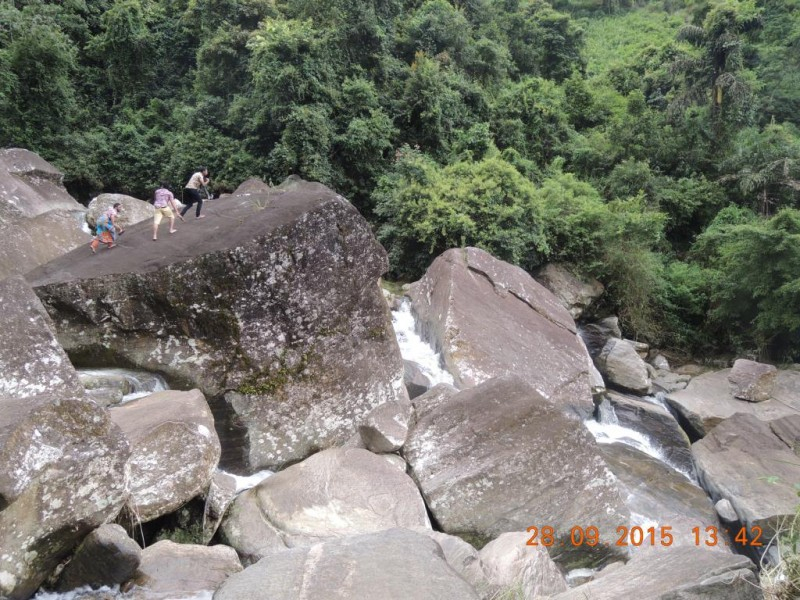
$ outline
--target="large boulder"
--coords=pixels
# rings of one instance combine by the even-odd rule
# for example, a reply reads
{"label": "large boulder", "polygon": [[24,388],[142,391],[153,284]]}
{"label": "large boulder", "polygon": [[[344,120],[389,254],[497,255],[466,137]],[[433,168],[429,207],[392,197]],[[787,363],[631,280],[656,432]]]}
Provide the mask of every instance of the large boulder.
{"label": "large boulder", "polygon": [[16,600],[28,598],[85,536],[117,515],[125,500],[125,464],[129,454],[128,445],[122,433],[103,410],[91,401],[48,397],[0,399],[0,506],[0,597]]}
{"label": "large boulder", "polygon": [[693,444],[692,448],[701,482],[715,502],[721,499],[727,499],[733,507],[741,523],[749,528],[760,527],[763,533],[763,544],[768,541],[784,521],[789,521],[794,516],[798,502],[796,484],[800,479],[800,465],[792,449],[774,433],[769,424],[761,421],[754,416],[740,413],[735,415],[716,426],[701,440]]}
{"label": "large boulder", "polygon": [[761,402],[751,402],[735,398],[729,378],[732,369],[704,373],[693,378],[685,389],[672,392],[666,397],[668,402],[684,421],[691,434],[701,437],[722,421],[737,413],[750,414],[763,421],[768,421],[786,416],[796,415],[800,410],[800,372],[793,370],[778,370],[772,385],[771,399]]}
{"label": "large boulder", "polygon": [[141,561],[141,550],[134,540],[130,538],[124,528],[116,524],[104,524],[85,538],[59,576],[57,587],[59,591],[66,592],[86,585],[95,589],[105,586],[112,586],[125,583],[133,577]]}
{"label": "large boulder", "polygon": [[0,319],[0,397],[24,398],[30,396],[50,394],[65,398],[72,397],[83,397],[84,391],[78,376],[64,351],[56,339],[52,322],[38,297],[24,280],[17,276],[0,281],[0,302],[3,308]]}
{"label": "large boulder", "polygon": [[715,600],[762,600],[764,596],[759,584],[755,566],[747,557],[735,554],[716,552],[703,548],[676,547],[660,548],[637,554],[625,566],[600,575],[597,579],[563,593],[551,596],[551,600],[617,600],[625,598],[634,598],[642,600],[692,599]]}
{"label": "large boulder", "polygon": [[136,600],[165,600],[196,599],[215,590],[229,577],[241,571],[242,566],[234,550],[224,545],[206,546],[191,544],[178,544],[164,539],[148,547],[142,553],[142,559],[133,581],[134,587],[128,596]]}
{"label": "large boulder", "polygon": [[213,406],[228,465],[245,462],[247,470],[280,466],[347,440],[370,409],[391,400],[407,401],[401,356],[392,331],[389,311],[378,285],[378,277],[389,268],[385,252],[376,241],[369,226],[350,203],[322,185],[303,182],[289,189],[272,193],[268,207],[260,207],[258,193],[211,203],[204,218],[180,228],[177,234],[152,242],[149,222],[128,228],[123,249],[93,257],[76,251],[37,270],[28,276],[56,322],[60,341],[76,362],[98,365],[125,364],[164,374],[174,387],[201,389]]}
{"label": "large boulder", "polygon": [[208,488],[220,457],[221,450],[210,409],[202,394],[197,389],[188,392],[172,391],[158,392],[109,410],[111,418],[123,431],[131,446],[131,454],[128,464],[129,475],[128,488],[130,493],[129,508],[139,521],[146,522],[172,512]]}
{"label": "large boulder", "polygon": [[576,276],[564,266],[556,263],[550,263],[538,271],[535,277],[537,281],[553,293],[570,313],[575,320],[579,319],[590,305],[604,293],[604,286],[598,281],[593,279],[587,281]]}
{"label": "large boulder", "polygon": [[412,285],[409,293],[425,337],[441,350],[446,365],[459,388],[472,387],[491,378],[509,374],[520,376],[553,402],[588,415],[593,409],[585,349],[578,339],[574,320],[555,296],[521,269],[497,259],[477,248],[450,249],[436,259],[421,280]]}
{"label": "large boulder", "polygon": [[[239,549],[234,540],[254,538],[263,540],[255,544],[247,543],[242,554],[256,554],[251,548],[258,545],[277,546],[272,541],[277,533],[287,546],[308,545],[326,538],[351,535],[401,527],[417,527],[429,525],[426,510],[418,489],[411,478],[381,457],[359,448],[337,448],[323,451],[266,479],[250,493],[239,495],[222,526],[227,538]],[[258,513],[264,516],[259,525]],[[247,506],[255,503],[257,510]]]}
{"label": "large boulder", "polygon": [[633,345],[626,340],[612,338],[608,340],[600,353],[595,360],[597,367],[609,385],[641,395],[650,393],[652,384],[646,364]]}
{"label": "large boulder", "polygon": [[26,150],[16,149],[0,150],[0,255],[0,279],[16,274],[24,274],[28,271],[88,242],[91,236],[81,228],[85,208],[73,199],[62,185],[63,175],[39,156]]}
{"label": "large boulder", "polygon": [[512,375],[490,380],[476,387],[447,397],[431,410],[422,413],[411,431],[403,452],[433,516],[443,531],[463,537],[479,546],[506,532],[524,531],[530,526],[553,526],[557,542],[550,549],[552,556],[565,567],[597,565],[624,555],[624,549],[614,546],[574,547],[568,543],[571,528],[577,524],[593,524],[605,538],[611,538],[618,527],[628,523],[629,514],[620,497],[615,477],[609,472],[589,431],[548,401],[525,381]]}
{"label": "large boulder", "polygon": [[312,546],[275,552],[237,574],[231,576],[216,592],[214,600],[295,600],[299,598],[379,598],[383,600],[478,600],[478,596],[469,584],[447,564],[438,544],[424,534],[402,529],[393,529],[387,531],[341,538]]}
{"label": "large boulder", "polygon": [[134,224],[153,218],[155,210],[151,203],[126,195],[113,193],[104,193],[92,199],[87,208],[86,221],[89,227],[94,229],[99,216],[117,203],[121,204],[122,208],[116,221],[118,225],[124,229]]}
{"label": "large boulder", "polygon": [[733,396],[738,399],[754,402],[762,402],[770,399],[777,371],[775,366],[744,359],[737,359],[734,364],[728,378],[733,387]]}

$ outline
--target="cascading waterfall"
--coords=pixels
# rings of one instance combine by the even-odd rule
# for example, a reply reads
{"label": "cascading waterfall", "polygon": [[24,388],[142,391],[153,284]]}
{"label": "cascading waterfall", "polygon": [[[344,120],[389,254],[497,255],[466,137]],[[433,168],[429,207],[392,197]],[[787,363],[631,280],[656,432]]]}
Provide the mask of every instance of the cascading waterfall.
{"label": "cascading waterfall", "polygon": [[77,369],[79,376],[83,375],[100,378],[119,379],[127,381],[131,388],[131,392],[123,396],[121,404],[149,395],[156,392],[168,390],[169,387],[163,377],[155,373],[125,369],[115,368],[99,368],[95,369]]}
{"label": "cascading waterfall", "polygon": [[443,361],[441,355],[435,351],[431,345],[422,339],[417,330],[417,324],[408,301],[404,300],[396,311],[392,311],[392,322],[403,359],[416,363],[433,384],[446,383],[453,385],[454,381],[452,375],[442,367]]}

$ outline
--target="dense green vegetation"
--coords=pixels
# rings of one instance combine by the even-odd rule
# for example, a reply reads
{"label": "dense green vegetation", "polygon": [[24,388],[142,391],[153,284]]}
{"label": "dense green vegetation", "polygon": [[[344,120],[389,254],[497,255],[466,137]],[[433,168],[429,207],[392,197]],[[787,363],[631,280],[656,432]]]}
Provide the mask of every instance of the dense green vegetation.
{"label": "dense green vegetation", "polygon": [[147,197],[161,177],[179,186],[197,165],[209,165],[217,192],[230,190],[251,175],[278,182],[291,172],[330,185],[348,196],[371,221],[390,253],[395,277],[417,278],[436,254],[453,245],[476,244],[531,271],[547,261],[559,260],[606,283],[609,294],[600,310],[615,310],[628,334],[694,353],[745,352],[778,361],[800,361],[800,41],[799,0],[662,0],[637,4],[616,0],[143,0],[4,0],[0,7],[0,145],[34,149],[66,172],[68,188],[81,200],[102,189]]}

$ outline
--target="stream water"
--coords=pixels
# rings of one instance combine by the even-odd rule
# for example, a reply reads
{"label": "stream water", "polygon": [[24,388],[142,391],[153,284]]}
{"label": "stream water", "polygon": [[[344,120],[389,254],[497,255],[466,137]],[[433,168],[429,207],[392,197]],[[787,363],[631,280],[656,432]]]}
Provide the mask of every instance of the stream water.
{"label": "stream water", "polygon": [[402,358],[417,364],[433,385],[440,383],[447,383],[451,385],[455,382],[452,376],[443,366],[444,362],[440,354],[436,352],[430,344],[422,339],[418,332],[417,324],[408,301],[404,300],[398,309],[392,312],[392,321]]}

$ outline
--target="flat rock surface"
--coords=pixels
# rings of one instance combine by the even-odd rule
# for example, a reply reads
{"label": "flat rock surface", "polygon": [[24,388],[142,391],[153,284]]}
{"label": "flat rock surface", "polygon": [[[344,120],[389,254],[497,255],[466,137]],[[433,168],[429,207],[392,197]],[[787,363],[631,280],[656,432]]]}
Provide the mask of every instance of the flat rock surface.
{"label": "flat rock surface", "polygon": [[731,384],[728,377],[732,369],[725,369],[718,371],[704,373],[693,378],[685,389],[672,392],[667,396],[667,400],[672,407],[687,420],[690,425],[701,436],[722,421],[737,413],[750,414],[763,421],[767,421],[785,416],[800,414],[800,372],[792,370],[779,370],[773,381],[771,399],[756,403],[734,398]]}

